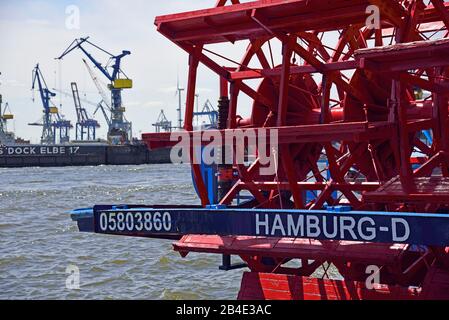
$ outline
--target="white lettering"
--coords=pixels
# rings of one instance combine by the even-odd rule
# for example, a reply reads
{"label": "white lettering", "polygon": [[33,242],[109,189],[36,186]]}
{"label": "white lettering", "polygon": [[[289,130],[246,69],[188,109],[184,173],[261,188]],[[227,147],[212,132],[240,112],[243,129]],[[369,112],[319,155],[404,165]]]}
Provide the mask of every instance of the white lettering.
{"label": "white lettering", "polygon": [[[265,214],[265,221],[261,221],[260,218],[259,214],[256,214],[256,235],[262,235],[260,234],[268,235],[269,233],[269,221],[268,214]],[[263,233],[260,232],[260,227],[265,227],[265,232]]]}
{"label": "white lettering", "polygon": [[175,131],[170,136],[170,141],[179,141],[176,145],[172,147],[170,154],[170,159],[173,164],[177,164],[188,163],[190,162],[190,136],[188,132],[184,131]]}
{"label": "white lettering", "polygon": [[74,5],[70,5],[66,7],[65,12],[67,16],[65,21],[65,25],[68,30],[79,30],[80,28],[80,10],[78,6]]}
{"label": "white lettering", "polygon": [[212,141],[204,147],[202,155],[203,161],[205,165],[222,164],[223,161],[219,155],[219,149],[221,146],[221,135],[219,131],[215,130],[206,130],[203,135],[203,141]]}
{"label": "white lettering", "polygon": [[380,9],[378,6],[374,5],[369,5],[366,9],[365,13],[369,15],[366,20],[365,24],[368,29],[371,30],[376,29],[376,30],[380,29]]}
{"label": "white lettering", "polygon": [[[354,228],[356,224],[355,219],[351,217],[341,217],[340,220],[340,233],[341,239],[348,239],[346,238],[345,237],[345,231],[347,231],[349,233],[353,240],[357,240],[356,233],[355,235]],[[346,222],[349,222],[349,224],[346,224]]]}
{"label": "white lettering", "polygon": [[304,235],[304,216],[299,214],[296,225],[295,223],[292,215],[288,215],[287,219],[287,223],[288,235],[291,236],[297,237],[299,236],[303,237]]}
{"label": "white lettering", "polygon": [[366,274],[370,275],[366,278],[365,285],[368,290],[372,290],[374,289],[376,284],[380,284],[380,268],[377,266],[373,265],[369,265],[366,269]]}
{"label": "white lettering", "polygon": [[[375,239],[376,237],[376,229],[374,228],[375,224],[375,222],[372,218],[366,217],[359,219],[358,226],[358,232],[361,238],[366,241],[371,241]],[[371,225],[371,226],[364,229],[363,228],[363,224],[365,224],[366,223]],[[367,233],[363,232],[366,231]]]}
{"label": "white lettering", "polygon": [[329,233],[327,227],[327,217],[325,216],[323,216],[323,231],[326,238],[332,239],[336,237],[338,232],[338,222],[337,217],[334,216],[332,220],[333,224],[333,229],[332,233]]}
{"label": "white lettering", "polygon": [[307,223],[307,237],[317,237],[321,234],[321,230],[319,226],[319,222],[320,222],[318,217],[309,215],[306,219]]}
{"label": "white lettering", "polygon": [[280,215],[275,215],[275,218],[273,223],[273,227],[271,233],[272,236],[276,235],[276,231],[280,231],[282,236],[286,236],[285,230],[281,219]]}
{"label": "white lettering", "polygon": [[66,288],[70,290],[79,290],[80,288],[80,271],[78,267],[74,265],[69,265],[66,269],[66,274],[70,275],[66,278]]}
{"label": "white lettering", "polygon": [[[407,221],[405,219],[399,218],[392,218],[392,238],[394,242],[402,242],[407,241],[410,235],[410,228]],[[403,226],[404,230],[404,234],[401,236],[398,235],[398,224]]]}
{"label": "white lettering", "polygon": [[[256,134],[254,130],[230,130],[225,132],[225,144],[228,146],[237,146],[233,152],[234,159],[231,159],[230,155],[226,154],[225,158],[227,163],[244,164],[245,160],[244,148],[240,146],[245,146],[245,141],[248,141],[248,148],[251,146],[256,146],[257,141]],[[234,160],[234,162],[231,161]]]}

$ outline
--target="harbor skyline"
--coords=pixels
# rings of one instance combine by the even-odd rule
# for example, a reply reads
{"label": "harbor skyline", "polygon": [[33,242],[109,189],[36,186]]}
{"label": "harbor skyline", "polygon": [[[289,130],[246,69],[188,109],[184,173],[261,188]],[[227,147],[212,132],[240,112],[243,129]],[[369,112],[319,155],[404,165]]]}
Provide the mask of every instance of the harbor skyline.
{"label": "harbor skyline", "polygon": [[[81,98],[98,103],[101,99],[89,75],[82,62],[82,53],[73,54],[61,61],[55,60],[74,38],[89,36],[96,42],[116,53],[129,49],[131,53],[122,64],[127,75],[134,80],[134,88],[122,94],[127,117],[133,124],[133,136],[139,138],[141,133],[154,131],[152,125],[163,108],[169,120],[176,121],[178,100],[176,96],[176,79],[179,73],[181,86],[186,83],[185,75],[188,63],[188,56],[154,30],[153,21],[155,13],[164,14],[177,10],[195,10],[201,3],[186,3],[182,1],[173,1],[168,4],[160,4],[146,1],[132,0],[132,7],[119,1],[61,1],[57,3],[50,1],[21,1],[11,2],[1,1],[0,20],[0,29],[4,49],[0,53],[0,88],[4,102],[8,102],[16,118],[8,125],[8,130],[14,131],[17,136],[36,144],[40,142],[41,128],[28,126],[42,117],[42,108],[36,91],[32,103],[31,72],[36,63],[40,64],[49,87],[70,93],[70,82],[78,82]],[[199,104],[204,103],[208,99],[218,99],[218,80],[211,74],[205,73],[198,81]],[[71,95],[65,95],[57,92],[53,102],[58,108],[62,104],[61,112],[68,121],[76,122],[76,112]],[[97,137],[106,138],[107,126],[100,112],[95,117],[101,124]],[[79,9],[79,28],[73,24],[73,8]],[[84,107],[92,114],[96,107],[84,102]],[[100,57],[102,63],[107,63],[107,57]],[[71,139],[75,139],[75,133],[72,128]]]}

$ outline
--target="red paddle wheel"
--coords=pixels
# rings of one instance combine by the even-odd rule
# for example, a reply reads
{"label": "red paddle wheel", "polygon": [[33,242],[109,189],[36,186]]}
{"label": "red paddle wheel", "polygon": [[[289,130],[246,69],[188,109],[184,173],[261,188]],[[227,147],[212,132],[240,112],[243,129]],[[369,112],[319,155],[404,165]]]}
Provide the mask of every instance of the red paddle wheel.
{"label": "red paddle wheel", "polygon": [[[190,58],[185,119],[185,130],[192,131],[195,90],[198,65],[202,64],[217,74],[223,82],[229,83],[229,93],[222,84],[220,129],[276,129],[279,135],[278,166],[276,174],[267,177],[259,174],[261,163],[258,157],[248,166],[237,164],[218,167],[222,180],[233,179],[222,184],[221,205],[233,205],[241,192],[250,192],[252,200],[243,204],[245,208],[307,209],[314,210],[343,205],[359,210],[394,211],[447,214],[449,201],[448,63],[449,4],[443,1],[355,0],[277,0],[227,4],[225,0],[219,0],[215,8],[159,17],[155,21],[159,31],[189,54]],[[174,247],[185,256],[189,252],[206,252],[240,256],[251,270],[243,279],[239,298],[296,299],[364,299],[449,298],[449,261],[447,248],[398,244],[376,244],[368,242],[326,241],[284,238],[268,238],[200,236],[184,236]],[[209,196],[198,164],[192,164],[195,181],[203,206],[209,205]],[[225,47],[244,40],[249,45],[238,62],[220,52]],[[241,96],[252,99],[251,117],[245,119],[239,116],[243,107]],[[380,276],[380,283],[368,288],[370,272]],[[366,21],[371,13],[380,20],[376,29]],[[334,280],[329,270],[337,271],[345,280]],[[233,169],[235,176],[223,174]],[[144,139],[151,142],[151,135],[144,135]],[[427,131],[431,141],[422,137]]]}

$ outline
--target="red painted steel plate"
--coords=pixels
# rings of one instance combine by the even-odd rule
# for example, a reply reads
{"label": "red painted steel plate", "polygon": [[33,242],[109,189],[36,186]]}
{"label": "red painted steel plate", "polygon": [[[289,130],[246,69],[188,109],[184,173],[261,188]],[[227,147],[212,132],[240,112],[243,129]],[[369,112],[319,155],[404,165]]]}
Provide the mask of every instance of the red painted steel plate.
{"label": "red painted steel plate", "polygon": [[375,285],[373,289],[368,289],[364,284],[359,282],[312,278],[288,275],[272,274],[250,272],[246,272],[243,277],[241,287],[238,298],[240,300],[401,300],[420,299],[421,289],[396,286],[379,285]]}
{"label": "red painted steel plate", "polygon": [[414,189],[410,190],[406,190],[401,182],[399,177],[394,178],[376,191],[364,193],[363,198],[365,202],[387,203],[391,202],[396,203],[401,202],[414,203],[419,202],[428,203],[449,204],[449,178],[437,176],[429,177],[414,178]]}
{"label": "red painted steel plate", "polygon": [[184,254],[191,252],[196,252],[222,254],[245,255],[254,255],[275,257],[296,258],[304,258],[322,260],[328,260],[351,261],[356,260],[361,263],[394,264],[402,253],[409,245],[403,244],[387,244],[341,241],[323,241],[304,239],[280,238],[248,237],[228,237],[197,235],[187,235],[174,244],[174,250]]}
{"label": "red painted steel plate", "polygon": [[355,51],[355,57],[362,68],[364,63],[368,69],[370,66],[376,70],[381,70],[386,72],[391,71],[403,71],[411,69],[423,68],[428,67],[445,66],[449,66],[449,57],[447,53],[449,50],[449,39],[441,39],[432,41],[419,41],[388,46],[371,48],[367,49],[362,49]]}
{"label": "red painted steel plate", "polygon": [[[157,17],[155,21],[159,31],[174,42],[194,44],[202,44],[234,41],[246,39],[253,39],[271,34],[264,27],[276,32],[288,33],[306,30],[324,31],[342,29],[353,24],[364,23],[367,17],[366,8],[373,3],[366,0],[263,0],[246,3],[161,16]],[[419,22],[428,23],[441,20],[439,12],[430,6],[420,15]],[[401,9],[398,1],[390,0],[387,5],[395,8],[395,18],[400,18],[407,12]],[[264,21],[263,27],[251,16],[257,17]]]}
{"label": "red painted steel plate", "polygon": [[365,12],[370,2],[365,0],[264,0],[222,7],[156,17],[155,23],[158,27],[159,31],[175,42],[204,43],[215,43],[254,38],[267,35],[267,31],[250,17],[253,13],[267,21],[267,26],[272,30],[284,32],[292,32],[302,30],[340,29],[354,23],[363,23],[367,16]]}

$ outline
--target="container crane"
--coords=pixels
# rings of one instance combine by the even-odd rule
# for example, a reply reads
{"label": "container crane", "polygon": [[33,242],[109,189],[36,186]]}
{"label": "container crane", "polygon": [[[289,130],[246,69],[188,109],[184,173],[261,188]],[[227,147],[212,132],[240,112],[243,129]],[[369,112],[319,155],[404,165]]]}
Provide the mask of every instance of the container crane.
{"label": "container crane", "polygon": [[56,116],[56,120],[53,124],[54,131],[55,135],[58,139],[59,143],[63,144],[71,142],[70,141],[70,131],[73,127],[70,120],[66,120],[59,112],[54,116]]}
{"label": "container crane", "polygon": [[[87,99],[83,98],[80,97],[80,102],[96,107],[95,111],[93,113],[94,116],[100,109],[102,111],[107,124],[109,127],[111,124],[111,122],[106,112],[106,110],[110,110],[110,109],[109,105],[102,100],[98,103],[91,101]],[[53,90],[68,97],[73,97],[73,93],[70,93],[66,91],[53,88]]]}
{"label": "container crane", "polygon": [[206,116],[209,118],[209,122],[208,126],[212,128],[217,128],[218,115],[218,111],[216,110],[212,104],[209,99],[205,102],[203,109],[199,112],[194,112],[194,117],[198,117],[197,118],[201,117]]}
{"label": "container crane", "polygon": [[156,133],[165,132],[171,132],[173,128],[172,127],[172,122],[167,119],[165,115],[164,110],[161,110],[161,112],[158,117],[157,122],[152,125],[156,128]]}
{"label": "container crane", "polygon": [[[131,51],[122,51],[122,53],[118,55],[114,55],[89,41],[89,37],[83,38],[75,39],[63,53],[62,55],[57,58],[58,60],[62,59],[67,55],[76,49],[80,49],[87,57],[101,72],[110,82],[109,86],[108,86],[111,91],[111,125],[108,131],[108,140],[114,144],[120,144],[129,142],[132,136],[131,122],[126,121],[124,115],[125,109],[122,103],[122,90],[132,88],[132,80],[127,77],[126,76],[121,69],[121,60],[126,56],[130,55]],[[109,71],[107,66],[104,66],[85,49],[85,45],[89,45],[109,56],[112,63],[112,72]],[[121,74],[126,77],[122,79]]]}
{"label": "container crane", "polygon": [[76,140],[86,141],[91,141],[96,139],[96,129],[100,127],[98,121],[89,117],[86,109],[82,107],[78,89],[76,82],[72,82],[71,85],[73,98],[77,116],[76,131]]}
{"label": "container crane", "polygon": [[41,140],[41,144],[56,144],[57,133],[59,133],[59,143],[65,143],[69,142],[69,130],[73,127],[70,121],[64,119],[64,118],[59,112],[58,108],[52,103],[51,98],[56,97],[55,93],[49,90],[38,64],[33,70],[32,81],[32,90],[36,89],[39,91],[43,107],[43,112],[44,114],[42,123],[31,123],[28,125],[37,126],[43,126]]}

